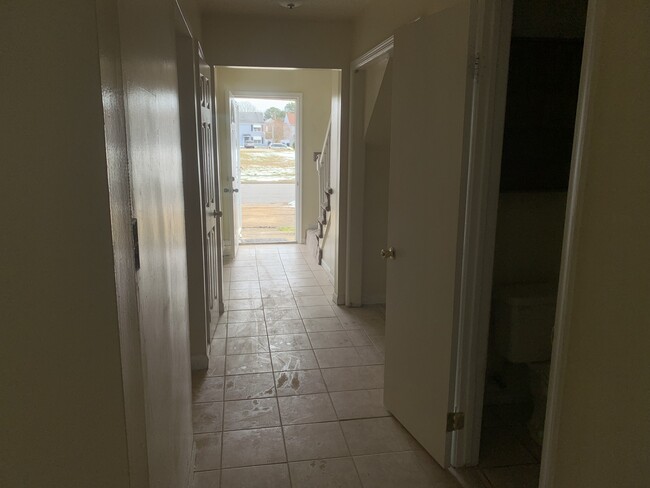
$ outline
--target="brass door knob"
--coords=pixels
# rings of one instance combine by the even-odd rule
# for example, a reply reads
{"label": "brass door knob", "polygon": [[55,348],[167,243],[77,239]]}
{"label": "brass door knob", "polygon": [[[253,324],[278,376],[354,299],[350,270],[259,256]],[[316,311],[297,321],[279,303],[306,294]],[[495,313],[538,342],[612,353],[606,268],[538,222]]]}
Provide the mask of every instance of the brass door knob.
{"label": "brass door knob", "polygon": [[385,259],[395,259],[395,250],[392,246],[387,249],[382,249],[380,253],[381,257]]}

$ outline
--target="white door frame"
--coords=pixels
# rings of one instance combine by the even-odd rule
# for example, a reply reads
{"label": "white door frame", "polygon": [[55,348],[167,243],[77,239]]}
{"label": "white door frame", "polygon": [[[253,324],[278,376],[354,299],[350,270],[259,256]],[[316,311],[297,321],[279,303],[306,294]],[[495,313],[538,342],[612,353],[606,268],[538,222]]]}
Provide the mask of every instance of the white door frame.
{"label": "white door frame", "polygon": [[[228,92],[229,113],[232,108],[232,99],[242,98],[275,99],[294,101],[296,102],[296,111],[297,117],[295,157],[296,175],[296,242],[302,244],[306,240],[303,234],[302,217],[303,195],[302,165],[303,163],[302,153],[303,117],[302,109],[303,105],[303,94],[299,92],[259,91],[240,91],[237,90]],[[229,134],[229,143],[232,147],[233,142]],[[233,232],[233,239],[236,238]]]}
{"label": "white door frame", "polygon": [[350,306],[362,306],[363,248],[363,234],[365,179],[365,145],[364,130],[365,68],[374,63],[391,56],[394,48],[394,37],[392,36],[351,62],[350,91],[350,125],[349,129],[347,206],[345,210],[347,215],[347,231],[345,235],[346,260],[345,267],[345,305]]}
{"label": "white door frame", "polygon": [[[465,429],[455,433],[453,443],[453,466],[472,465],[478,463],[487,350],[497,209],[509,51],[512,5],[512,0],[500,0],[501,14],[493,25],[498,29],[496,36],[483,32],[484,45],[481,54],[475,141],[477,145],[472,163],[475,168],[469,175],[466,229],[463,263],[461,307],[465,312],[459,337],[457,388],[457,399],[461,408],[468,414]],[[564,374],[568,358],[569,314],[575,270],[576,246],[576,224],[581,204],[580,200],[586,163],[583,158],[591,83],[598,46],[595,41],[605,20],[605,9],[599,8],[600,0],[589,0],[586,25],[566,213],[557,303],[540,476],[540,488],[552,488],[556,463],[558,437],[561,417],[560,404],[565,381]],[[490,27],[490,17],[496,13],[493,2],[487,2],[485,27]],[[484,105],[480,97],[489,97]]]}

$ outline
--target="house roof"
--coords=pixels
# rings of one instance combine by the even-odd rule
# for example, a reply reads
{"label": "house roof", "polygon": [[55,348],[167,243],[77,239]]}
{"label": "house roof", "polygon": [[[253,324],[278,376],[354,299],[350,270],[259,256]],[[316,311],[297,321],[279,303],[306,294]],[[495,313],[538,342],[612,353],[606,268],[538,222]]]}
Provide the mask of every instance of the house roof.
{"label": "house roof", "polygon": [[260,124],[264,122],[264,114],[261,112],[239,112],[239,123],[258,123]]}
{"label": "house roof", "polygon": [[294,112],[287,112],[286,115],[286,122],[291,125],[294,126],[296,125],[296,113]]}

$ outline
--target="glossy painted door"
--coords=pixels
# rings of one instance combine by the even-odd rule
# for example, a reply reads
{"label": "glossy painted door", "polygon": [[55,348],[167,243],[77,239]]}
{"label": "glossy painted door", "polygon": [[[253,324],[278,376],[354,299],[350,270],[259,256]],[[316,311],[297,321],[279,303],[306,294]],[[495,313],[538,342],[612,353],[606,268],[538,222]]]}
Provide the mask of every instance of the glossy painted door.
{"label": "glossy painted door", "polygon": [[386,353],[385,405],[441,465],[448,466],[451,436],[447,431],[447,413],[453,410],[454,367],[459,265],[459,234],[462,217],[463,180],[466,152],[468,89],[471,85],[469,44],[470,22],[470,3],[463,0],[451,7],[406,26],[396,33],[393,60],[393,88],[389,196],[388,245],[394,247],[394,258],[384,252],[387,263]]}
{"label": "glossy painted door", "polygon": [[220,285],[221,251],[221,236],[220,227],[221,215],[218,188],[218,166],[216,156],[216,133],[214,125],[215,115],[214,102],[215,98],[212,80],[212,70],[199,53],[199,69],[198,84],[200,121],[199,119],[200,137],[201,176],[205,224],[205,261],[206,301],[210,322],[208,342],[212,336],[218,320],[221,284]]}
{"label": "glossy painted door", "polygon": [[231,162],[232,166],[231,173],[231,184],[229,190],[232,196],[233,224],[233,259],[237,254],[241,237],[242,223],[242,218],[241,199],[239,190],[241,173],[240,162],[239,120],[238,119],[238,106],[236,101],[231,98],[230,117],[231,155]]}

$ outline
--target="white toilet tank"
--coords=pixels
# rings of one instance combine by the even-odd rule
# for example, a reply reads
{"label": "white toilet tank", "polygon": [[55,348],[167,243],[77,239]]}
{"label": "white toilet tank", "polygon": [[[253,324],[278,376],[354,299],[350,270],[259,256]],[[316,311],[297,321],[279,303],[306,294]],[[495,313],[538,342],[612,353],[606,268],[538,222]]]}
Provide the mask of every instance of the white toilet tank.
{"label": "white toilet tank", "polygon": [[499,287],[495,290],[493,304],[493,313],[495,333],[495,343],[498,353],[512,363],[525,363],[547,361],[551,358],[552,341],[557,295],[557,290],[555,286],[548,284],[516,284]]}

